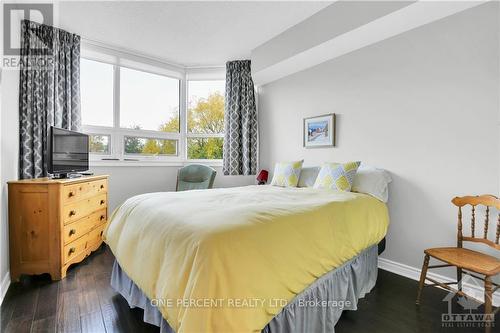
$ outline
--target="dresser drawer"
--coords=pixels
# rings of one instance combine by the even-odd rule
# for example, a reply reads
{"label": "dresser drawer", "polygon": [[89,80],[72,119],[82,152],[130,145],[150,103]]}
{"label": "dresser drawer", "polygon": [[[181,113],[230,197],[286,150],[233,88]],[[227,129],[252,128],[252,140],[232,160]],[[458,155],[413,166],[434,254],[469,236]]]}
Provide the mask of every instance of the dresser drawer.
{"label": "dresser drawer", "polygon": [[108,183],[106,179],[89,182],[84,182],[72,185],[65,185],[63,188],[63,203],[64,205],[82,200],[83,199],[89,198],[99,194],[107,193],[108,187]]}
{"label": "dresser drawer", "polygon": [[102,241],[102,237],[106,224],[101,224],[93,229],[89,232],[78,239],[70,243],[64,247],[64,265],[70,261],[74,258],[85,252],[89,252],[90,254],[91,249],[96,247]]}
{"label": "dresser drawer", "polygon": [[88,233],[71,243],[65,246],[64,247],[64,254],[63,252],[64,263],[66,263],[86,250],[88,238]]}
{"label": "dresser drawer", "polygon": [[87,216],[79,220],[64,226],[63,237],[65,245],[81,237],[86,234],[96,226],[105,223],[107,220],[107,209],[102,209]]}
{"label": "dresser drawer", "polygon": [[105,193],[90,198],[73,203],[63,206],[63,220],[65,225],[71,223],[80,219],[92,213],[102,209],[107,208],[107,194]]}
{"label": "dresser drawer", "polygon": [[88,246],[86,247],[92,247],[97,244],[99,244],[102,242],[104,230],[106,226],[106,224],[102,224],[98,226],[89,233],[88,240]]}

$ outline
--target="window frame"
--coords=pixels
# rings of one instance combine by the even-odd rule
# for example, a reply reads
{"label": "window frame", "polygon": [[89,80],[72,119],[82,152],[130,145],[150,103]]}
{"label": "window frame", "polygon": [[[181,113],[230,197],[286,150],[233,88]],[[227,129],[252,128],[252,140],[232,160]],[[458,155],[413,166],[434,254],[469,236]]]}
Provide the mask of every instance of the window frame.
{"label": "window frame", "polygon": [[[119,51],[106,49],[104,53],[100,47],[82,48],[81,58],[88,60],[102,62],[113,66],[113,126],[82,125],[82,131],[87,135],[110,135],[110,154],[96,153],[90,153],[89,157],[91,166],[128,166],[132,165],[143,166],[180,166],[192,163],[200,163],[215,166],[222,166],[222,159],[187,159],[187,141],[188,137],[197,138],[208,138],[215,137],[224,138],[224,133],[210,134],[187,133],[187,123],[188,81],[210,81],[225,80],[225,68],[202,68],[190,69],[163,63],[157,60],[135,55],[125,54]],[[179,133],[149,130],[135,130],[120,127],[120,67],[132,69],[179,80]],[[134,136],[144,138],[177,140],[177,155],[141,155],[125,154],[124,147],[125,136]]]}

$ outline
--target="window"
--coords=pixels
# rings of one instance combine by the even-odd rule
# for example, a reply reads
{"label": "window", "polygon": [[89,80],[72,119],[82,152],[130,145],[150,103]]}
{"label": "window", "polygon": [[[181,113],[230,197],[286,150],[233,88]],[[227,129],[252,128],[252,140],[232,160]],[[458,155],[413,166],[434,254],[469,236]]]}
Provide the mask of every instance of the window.
{"label": "window", "polygon": [[177,155],[177,140],[160,139],[156,139],[139,137],[129,136],[125,136],[124,141],[124,151],[126,155],[132,154],[133,155],[148,155],[152,156],[157,155]]}
{"label": "window", "polygon": [[113,127],[113,66],[109,64],[89,60],[85,59],[81,59],[81,75],[80,79],[81,91],[81,102],[82,120],[83,124],[88,125],[106,126]]}
{"label": "window", "polygon": [[188,159],[222,159],[223,138],[187,138],[187,145]]}
{"label": "window", "polygon": [[222,159],[223,136],[224,130],[224,98],[225,82],[221,80],[217,81],[206,81],[188,81],[187,129],[187,155],[188,159]]}
{"label": "window", "polygon": [[110,144],[110,135],[90,135],[89,138],[89,149],[90,153],[99,154],[109,155],[111,153]]}
{"label": "window", "polygon": [[179,80],[163,76],[140,71],[126,68],[120,68],[120,126],[124,128],[140,129],[169,132],[179,132],[179,91],[180,85]]}
{"label": "window", "polygon": [[186,80],[184,71],[178,71],[152,66],[146,58],[143,63],[122,61],[118,58],[105,58],[113,64],[81,58],[81,89],[83,130],[90,136],[91,161],[117,161],[180,162],[188,160],[210,160],[219,163],[222,157],[224,126],[224,96],[225,84],[224,80]]}

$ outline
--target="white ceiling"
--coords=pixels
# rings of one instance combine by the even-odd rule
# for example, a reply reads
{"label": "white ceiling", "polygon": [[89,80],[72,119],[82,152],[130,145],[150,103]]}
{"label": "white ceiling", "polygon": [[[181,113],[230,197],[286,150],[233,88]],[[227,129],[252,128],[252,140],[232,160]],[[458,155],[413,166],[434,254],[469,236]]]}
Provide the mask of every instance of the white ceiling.
{"label": "white ceiling", "polygon": [[229,60],[249,58],[251,50],[327,6],[331,2],[304,1],[282,2],[261,1],[249,2],[231,2],[227,1],[209,2],[153,2],[149,1],[119,2],[100,1],[96,2],[59,2],[59,27],[78,34],[85,38],[132,51],[189,67],[222,65]]}

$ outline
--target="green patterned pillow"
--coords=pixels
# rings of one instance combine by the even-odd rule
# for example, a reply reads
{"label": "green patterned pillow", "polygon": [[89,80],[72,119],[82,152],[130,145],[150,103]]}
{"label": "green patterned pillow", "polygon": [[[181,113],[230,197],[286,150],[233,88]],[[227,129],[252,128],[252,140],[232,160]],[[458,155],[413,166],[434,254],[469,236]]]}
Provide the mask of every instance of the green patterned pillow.
{"label": "green patterned pillow", "polygon": [[300,174],[302,168],[303,160],[298,161],[290,162],[280,162],[276,163],[272,180],[271,185],[285,187],[297,187],[298,182]]}
{"label": "green patterned pillow", "polygon": [[321,188],[332,189],[342,191],[350,191],[354,180],[354,177],[361,162],[349,162],[344,164],[336,163],[324,163],[315,181],[314,188]]}

